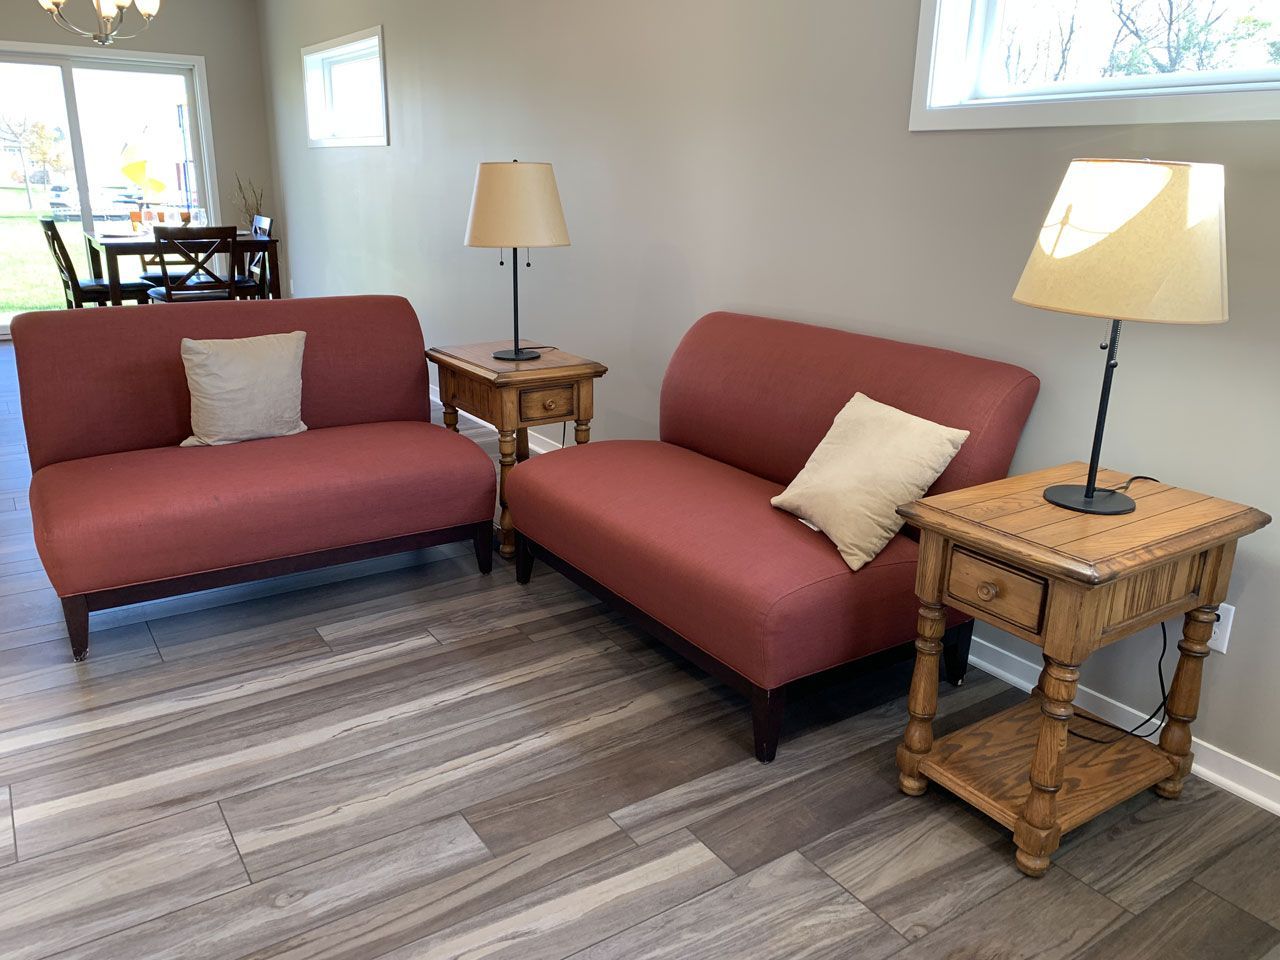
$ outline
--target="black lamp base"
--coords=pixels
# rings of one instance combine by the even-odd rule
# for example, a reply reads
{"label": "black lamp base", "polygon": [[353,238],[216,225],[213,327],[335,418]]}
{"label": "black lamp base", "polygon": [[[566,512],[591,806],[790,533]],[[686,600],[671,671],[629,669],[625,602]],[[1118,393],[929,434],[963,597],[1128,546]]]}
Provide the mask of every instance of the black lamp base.
{"label": "black lamp base", "polygon": [[525,361],[534,360],[540,358],[541,354],[537,351],[525,348],[511,349],[497,351],[492,354],[493,359],[508,361]]}
{"label": "black lamp base", "polygon": [[1047,487],[1043,493],[1044,499],[1050,503],[1071,510],[1084,513],[1106,515],[1123,515],[1136,511],[1136,502],[1124,493],[1103,489],[1096,489],[1093,498],[1085,497],[1087,486],[1075,484],[1064,484]]}

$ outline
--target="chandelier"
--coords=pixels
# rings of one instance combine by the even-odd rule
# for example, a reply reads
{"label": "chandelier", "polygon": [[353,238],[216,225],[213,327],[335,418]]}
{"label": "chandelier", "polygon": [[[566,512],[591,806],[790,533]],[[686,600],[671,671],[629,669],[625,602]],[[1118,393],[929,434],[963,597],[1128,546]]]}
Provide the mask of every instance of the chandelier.
{"label": "chandelier", "polygon": [[120,32],[124,24],[125,12],[130,6],[135,6],[135,0],[89,0],[97,19],[95,29],[83,29],[70,21],[63,11],[68,0],[35,0],[49,14],[56,23],[65,30],[78,36],[88,38],[102,46],[108,46],[118,39],[130,39],[137,36],[147,28],[159,11],[162,0],[136,0],[136,12],[143,22],[138,30],[127,34]]}

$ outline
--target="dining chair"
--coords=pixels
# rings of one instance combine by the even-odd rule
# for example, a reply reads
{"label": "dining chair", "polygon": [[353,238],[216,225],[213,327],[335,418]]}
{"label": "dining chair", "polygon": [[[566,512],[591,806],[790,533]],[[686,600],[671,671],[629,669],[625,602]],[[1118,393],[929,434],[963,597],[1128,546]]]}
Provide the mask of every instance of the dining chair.
{"label": "dining chair", "polygon": [[[269,289],[268,258],[265,252],[260,251],[250,255],[249,264],[243,275],[237,277],[237,297],[244,299],[269,299]],[[180,268],[187,262],[171,252],[167,257],[161,254],[158,249],[142,257],[143,266],[160,267],[162,259],[168,259],[170,269]],[[253,219],[252,236],[271,238],[272,218],[255,215]],[[147,282],[149,287],[161,287],[164,282],[163,269],[150,269],[140,273],[140,279]],[[181,227],[185,234],[189,234],[193,228]]]}
{"label": "dining chair", "polygon": [[[154,232],[163,285],[151,288],[148,293],[151,300],[157,302],[178,302],[228,300],[236,299],[238,286],[235,268],[237,261],[237,228],[232,227],[155,227]],[[224,257],[225,269],[220,269],[219,257]]]}
{"label": "dining chair", "polygon": [[[266,250],[259,250],[251,255],[246,272],[248,276],[256,281],[260,299],[268,299],[270,278],[269,271],[269,263],[270,259]],[[251,232],[254,239],[271,239],[273,230],[273,218],[261,215],[254,215],[252,222]]]}
{"label": "dining chair", "polygon": [[[164,282],[163,272],[160,268],[162,257],[158,251],[153,251],[139,255],[142,269],[139,275],[140,281],[146,282],[149,287],[155,287],[162,286]],[[176,268],[183,265],[183,261],[173,261],[170,265]]]}
{"label": "dining chair", "polygon": [[[47,243],[56,265],[62,285],[67,309],[84,308],[88,303],[106,307],[110,300],[109,283],[101,278],[80,279],[53,217],[41,217],[40,222]],[[149,302],[149,286],[139,281],[121,282],[122,298],[144,304]]]}

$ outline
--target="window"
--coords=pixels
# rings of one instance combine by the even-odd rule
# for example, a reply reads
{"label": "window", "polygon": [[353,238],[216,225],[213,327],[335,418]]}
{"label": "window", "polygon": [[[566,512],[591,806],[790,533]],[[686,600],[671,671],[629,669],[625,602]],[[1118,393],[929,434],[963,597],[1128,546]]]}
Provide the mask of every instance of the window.
{"label": "window", "polygon": [[92,232],[130,232],[134,218],[214,220],[218,209],[208,117],[207,88],[203,60],[198,57],[0,41],[0,335],[15,313],[63,306],[62,290],[38,220],[51,216],[83,279],[91,276],[83,256],[83,236]]}
{"label": "window", "polygon": [[387,145],[388,141],[381,27],[305,48],[303,54],[306,109],[309,145],[321,147]]}
{"label": "window", "polygon": [[1280,118],[1280,4],[1274,0],[923,0],[911,125],[916,130]]}

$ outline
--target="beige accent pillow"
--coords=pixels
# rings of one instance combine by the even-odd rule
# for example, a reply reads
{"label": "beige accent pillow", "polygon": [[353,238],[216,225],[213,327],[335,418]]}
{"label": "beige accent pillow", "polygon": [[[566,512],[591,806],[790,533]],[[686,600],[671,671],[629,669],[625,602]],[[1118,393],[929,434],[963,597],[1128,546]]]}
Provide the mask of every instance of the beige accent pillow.
{"label": "beige accent pillow", "polygon": [[308,429],[301,419],[302,369],[306,332],[300,332],[223,340],[193,340],[184,338],[180,344],[191,400],[192,435],[181,446],[222,445],[255,439],[298,434]]}
{"label": "beige accent pillow", "polygon": [[920,498],[943,472],[969,436],[968,431],[942,426],[873,400],[859,392],[844,407],[799,474],[783,492],[772,499],[771,504],[793,514],[830,537],[849,566],[856,571],[873,559],[899,530],[904,522],[896,513],[897,506]]}

